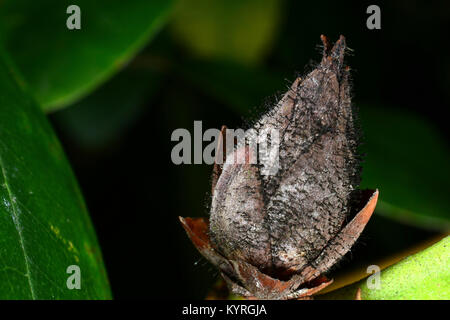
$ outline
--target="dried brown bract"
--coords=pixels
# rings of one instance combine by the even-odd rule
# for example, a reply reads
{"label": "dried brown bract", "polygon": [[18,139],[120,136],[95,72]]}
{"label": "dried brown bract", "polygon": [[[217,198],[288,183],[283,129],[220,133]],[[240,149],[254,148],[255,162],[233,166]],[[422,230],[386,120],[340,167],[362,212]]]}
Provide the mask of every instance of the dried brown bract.
{"label": "dried brown bract", "polygon": [[[213,192],[210,219],[180,218],[185,229],[196,247],[209,261],[217,267],[233,292],[248,297],[263,299],[291,299],[308,297],[333,282],[323,276],[352,246],[366,225],[376,205],[378,191],[363,192],[357,189],[360,182],[360,156],[358,152],[359,137],[351,102],[349,80],[349,68],[343,64],[346,44],[342,35],[332,48],[326,37],[321,36],[324,47],[322,62],[303,79],[298,78],[277,105],[260,119],[253,128],[257,132],[269,129],[277,129],[280,135],[279,154],[279,170],[273,175],[261,175],[261,166],[248,161],[241,163],[226,162],[223,166],[216,164],[213,173]],[[227,157],[254,157],[247,146],[238,144]],[[224,126],[219,144],[220,149],[225,145]]]}

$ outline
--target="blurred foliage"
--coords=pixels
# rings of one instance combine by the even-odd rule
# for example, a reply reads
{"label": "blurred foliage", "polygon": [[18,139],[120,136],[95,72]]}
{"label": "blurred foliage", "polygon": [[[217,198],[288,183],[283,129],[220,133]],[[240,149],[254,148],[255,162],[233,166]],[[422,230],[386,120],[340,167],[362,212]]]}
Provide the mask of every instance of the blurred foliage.
{"label": "blurred foliage", "polygon": [[215,58],[235,60],[247,64],[257,64],[269,52],[278,29],[281,16],[282,0],[250,0],[246,1],[232,0],[181,0],[171,24],[172,29],[177,39],[198,56],[205,58]]}
{"label": "blurred foliage", "polygon": [[100,148],[107,145],[114,139],[120,139],[121,134],[138,118],[141,113],[146,100],[152,97],[158,90],[161,86],[160,80],[161,76],[157,73],[135,68],[127,68],[114,77],[94,92],[72,106],[57,113],[56,117],[61,124],[61,129],[80,144],[89,149]]}
{"label": "blurred foliage", "polygon": [[431,125],[412,112],[398,111],[390,107],[361,107],[361,125],[364,131],[365,141],[363,148],[366,155],[363,170],[362,187],[380,188],[380,200],[377,206],[377,212],[391,218],[420,227],[446,232],[450,232],[450,221],[449,217],[450,199],[448,195],[448,181],[450,181],[450,154],[445,141]]}
{"label": "blurred foliage", "polygon": [[272,104],[276,99],[272,99],[275,93],[274,90],[287,90],[288,84],[282,76],[282,75],[276,72],[272,72],[259,68],[246,66],[235,62],[217,59],[212,61],[200,61],[196,60],[187,62],[180,68],[183,76],[188,81],[200,88],[208,95],[222,102],[237,114],[249,117],[254,117],[256,113],[261,112],[266,106],[260,108],[255,104],[261,102],[267,99],[266,104]]}
{"label": "blurred foliage", "polygon": [[[0,32],[4,45],[26,80],[37,100],[47,112],[70,104],[91,91],[124,66],[148,41],[163,25],[167,19],[172,4],[172,0],[139,0],[127,2],[118,0],[100,1],[81,0],[75,1],[64,0],[60,1],[48,0],[35,1],[23,0],[6,0],[0,2]],[[74,3],[81,8],[81,30],[67,30],[66,25],[66,8]]]}
{"label": "blurred foliage", "polygon": [[[320,58],[320,34],[325,33],[332,41],[341,33],[346,36],[352,52],[347,58],[354,77],[355,104],[359,107],[364,138],[363,150],[366,154],[363,170],[362,187],[379,188],[380,197],[376,212],[356,247],[336,268],[352,269],[352,264],[366,265],[390,257],[400,257],[406,249],[449,231],[449,203],[447,182],[450,178],[447,122],[441,111],[447,108],[450,99],[446,84],[450,78],[450,69],[439,31],[449,17],[448,3],[425,5],[417,1],[382,4],[382,31],[369,31],[364,27],[366,3],[310,2],[271,0],[255,0],[105,1],[58,1],[0,0],[0,37],[42,110],[48,111],[71,106],[50,116],[79,178],[105,253],[105,262],[111,275],[113,289],[117,297],[165,296],[204,297],[215,275],[204,266],[191,264],[198,255],[185,236],[176,219],[177,215],[200,216],[208,213],[210,166],[174,166],[170,161],[170,134],[175,129],[181,127],[192,130],[193,120],[203,120],[203,129],[225,125],[232,127],[245,126],[268,109],[289,86],[297,72],[306,73]],[[66,30],[66,6],[78,3],[82,13],[82,29],[77,31]],[[152,273],[160,275],[162,264],[167,276],[143,278],[135,272],[138,264],[148,265]],[[430,255],[436,254],[436,262],[449,250],[446,244],[424,252],[428,258],[416,260],[428,264]],[[392,266],[384,281],[390,281],[403,270]],[[448,276],[448,270],[434,269],[441,276]],[[407,273],[410,265],[401,262]],[[432,287],[440,279],[429,280]],[[160,289],[153,293],[148,287]],[[162,239],[170,239],[161,246]]]}

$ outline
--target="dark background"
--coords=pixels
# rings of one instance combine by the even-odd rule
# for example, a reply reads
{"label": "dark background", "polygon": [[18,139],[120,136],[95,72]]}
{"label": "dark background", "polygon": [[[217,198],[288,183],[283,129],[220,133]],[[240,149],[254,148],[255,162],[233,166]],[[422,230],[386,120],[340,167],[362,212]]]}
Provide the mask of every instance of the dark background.
{"label": "dark background", "polygon": [[[194,120],[203,120],[203,129],[218,128],[223,124],[236,128],[265,109],[275,99],[274,94],[283,92],[297,74],[305,74],[320,58],[320,35],[325,34],[334,42],[340,34],[346,35],[348,46],[355,51],[347,60],[353,71],[354,104],[363,106],[368,103],[417,113],[432,124],[445,138],[449,137],[446,113],[449,105],[450,65],[447,36],[445,32],[450,14],[450,3],[421,1],[358,2],[324,1],[284,1],[277,30],[267,51],[257,63],[250,64],[215,60],[211,62],[196,55],[179,41],[169,25],[127,66],[127,70],[156,73],[157,83],[149,96],[139,101],[140,109],[134,113],[119,131],[96,140],[97,119],[108,117],[108,110],[91,117],[83,112],[83,101],[67,110],[54,113],[50,117],[77,176],[95,226],[115,298],[203,298],[218,275],[196,251],[179,224],[178,216],[202,216],[208,213],[211,165],[173,165],[170,158],[172,146],[171,133],[177,128],[186,128],[192,132]],[[394,253],[434,236],[434,232],[401,224],[381,216],[375,216],[355,248],[338,268],[344,268],[358,260],[369,261]],[[366,29],[366,7],[371,4],[380,4],[382,30]],[[208,89],[218,78],[231,85],[237,98],[224,93],[225,99],[218,98]],[[65,124],[80,116],[87,120],[83,137]],[[233,70],[252,70],[245,79]],[[247,86],[240,86],[241,81],[254,84],[250,93]],[[133,90],[131,79],[121,91]],[[114,84],[106,83],[103,87],[113,92]],[[143,84],[135,76],[136,85]],[[248,106],[247,112],[239,104]]]}

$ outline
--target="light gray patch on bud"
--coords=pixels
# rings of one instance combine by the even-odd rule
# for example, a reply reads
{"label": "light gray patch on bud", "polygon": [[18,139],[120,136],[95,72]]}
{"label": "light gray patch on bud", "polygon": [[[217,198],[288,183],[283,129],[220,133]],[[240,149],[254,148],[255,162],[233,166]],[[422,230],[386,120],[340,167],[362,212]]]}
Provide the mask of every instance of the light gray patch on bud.
{"label": "light gray patch on bud", "polygon": [[[227,159],[213,195],[210,220],[211,240],[218,250],[230,259],[239,259],[264,269],[270,265],[271,259],[269,244],[269,234],[264,225],[265,212],[260,180],[258,174],[258,169],[255,165],[247,164],[234,164]],[[242,150],[246,147],[235,150],[236,158],[241,158],[248,150]],[[251,158],[257,156],[250,153]]]}
{"label": "light gray patch on bud", "polygon": [[280,141],[279,131],[273,128],[263,128],[259,133],[259,149],[258,153],[260,166],[261,170],[261,175],[265,176],[270,175],[276,175],[280,167],[279,161],[279,157]]}

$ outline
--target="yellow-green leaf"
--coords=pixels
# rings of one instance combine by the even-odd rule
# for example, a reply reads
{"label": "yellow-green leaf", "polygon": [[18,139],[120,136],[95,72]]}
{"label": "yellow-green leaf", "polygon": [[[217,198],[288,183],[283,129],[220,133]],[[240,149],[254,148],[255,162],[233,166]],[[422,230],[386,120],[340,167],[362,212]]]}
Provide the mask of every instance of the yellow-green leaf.
{"label": "yellow-green leaf", "polygon": [[267,53],[271,46],[281,18],[282,0],[253,0],[247,1],[225,0],[182,0],[179,4],[171,26],[176,38],[195,54],[202,57],[228,59],[248,64],[258,63]]}
{"label": "yellow-green leaf", "polygon": [[323,295],[317,296],[320,299],[355,299],[355,295],[358,288],[361,288],[361,298],[364,300],[388,300],[421,299],[450,299],[450,235],[428,248],[416,254],[412,255],[380,272],[380,285],[378,289],[374,285],[377,283],[372,279],[366,278],[356,283]]}

